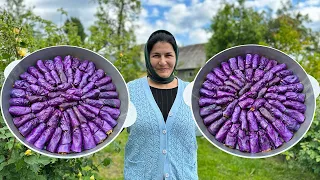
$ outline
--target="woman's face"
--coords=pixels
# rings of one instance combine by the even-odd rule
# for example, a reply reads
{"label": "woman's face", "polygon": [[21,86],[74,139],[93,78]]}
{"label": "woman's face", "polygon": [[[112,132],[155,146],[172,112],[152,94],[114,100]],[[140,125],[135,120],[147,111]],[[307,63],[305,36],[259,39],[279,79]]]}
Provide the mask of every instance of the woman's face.
{"label": "woman's face", "polygon": [[173,72],[176,61],[176,56],[173,48],[171,44],[167,42],[157,42],[153,47],[151,50],[150,55],[150,61],[153,68],[160,77],[164,78],[168,78],[171,74]]}

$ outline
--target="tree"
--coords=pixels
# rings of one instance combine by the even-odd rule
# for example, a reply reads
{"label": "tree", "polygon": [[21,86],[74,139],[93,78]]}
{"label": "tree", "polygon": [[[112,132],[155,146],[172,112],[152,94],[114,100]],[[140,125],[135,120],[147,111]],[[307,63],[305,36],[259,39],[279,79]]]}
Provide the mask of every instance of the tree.
{"label": "tree", "polygon": [[[94,46],[99,49],[92,49],[98,51],[110,60],[114,61],[114,65],[119,69],[121,73],[124,77],[126,81],[129,81],[135,79],[139,76],[139,71],[140,71],[138,63],[140,58],[140,46],[135,45],[134,25],[132,24],[136,19],[140,11],[140,1],[134,0],[133,1],[127,0],[98,0],[99,5],[98,10],[96,14],[97,21],[89,29],[92,35],[89,38],[89,43],[88,48]],[[113,14],[114,16],[110,16]]]}
{"label": "tree", "polygon": [[[81,19],[79,19],[75,17],[71,17],[71,18],[66,20],[64,24],[65,27],[72,26],[78,27],[77,28],[77,35],[81,37],[81,40],[83,43],[87,35],[85,33],[84,28],[80,20]],[[64,30],[67,35],[69,31],[67,27],[65,30]]]}
{"label": "tree", "polygon": [[218,11],[217,15],[213,17],[212,22],[210,29],[213,33],[212,37],[211,37],[206,45],[206,53],[208,58],[212,57],[215,54],[227,48],[238,45],[245,44],[258,44],[264,42],[264,36],[266,29],[264,16],[264,12],[261,13],[257,12],[252,8],[244,8],[244,0],[239,0],[239,6],[232,4],[226,4],[223,8]]}

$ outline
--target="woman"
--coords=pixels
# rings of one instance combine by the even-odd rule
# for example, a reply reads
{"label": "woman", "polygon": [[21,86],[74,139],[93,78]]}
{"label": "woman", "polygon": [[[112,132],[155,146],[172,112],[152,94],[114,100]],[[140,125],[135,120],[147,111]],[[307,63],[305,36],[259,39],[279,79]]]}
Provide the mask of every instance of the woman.
{"label": "woman", "polygon": [[125,179],[141,179],[145,180],[152,179],[187,179],[189,180],[198,179],[197,170],[197,147],[195,130],[197,129],[192,117],[190,108],[183,102],[183,92],[187,83],[176,77],[173,74],[178,61],[178,48],[175,39],[172,34],[164,30],[158,30],[151,34],[145,46],[145,57],[147,72],[148,76],[129,82],[128,84],[130,99],[137,109],[137,120],[132,126],[128,128],[129,136],[125,149],[125,162],[124,173]]}

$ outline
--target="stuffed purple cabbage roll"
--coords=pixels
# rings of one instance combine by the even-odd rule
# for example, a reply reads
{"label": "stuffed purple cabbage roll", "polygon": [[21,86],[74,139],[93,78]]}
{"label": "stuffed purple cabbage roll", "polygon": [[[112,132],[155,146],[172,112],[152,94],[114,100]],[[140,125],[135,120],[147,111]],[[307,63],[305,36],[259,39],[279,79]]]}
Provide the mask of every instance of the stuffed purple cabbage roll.
{"label": "stuffed purple cabbage roll", "polygon": [[[101,108],[101,111],[104,111],[108,113],[108,115],[109,113],[111,117],[116,120],[117,119],[119,118],[121,111],[120,113],[120,109],[116,108],[114,108],[107,106],[105,106]],[[216,106],[216,108],[218,107],[220,106]],[[200,113],[201,115],[201,111],[200,109]],[[221,107],[220,108],[221,110]]]}
{"label": "stuffed purple cabbage roll", "polygon": [[13,118],[13,122],[18,128],[30,120],[36,117],[35,114],[31,113],[23,115],[22,116],[16,117]]}
{"label": "stuffed purple cabbage roll", "polygon": [[41,102],[46,101],[47,100],[46,96],[43,96],[33,95],[31,96],[26,96],[26,97],[30,103]]}
{"label": "stuffed purple cabbage roll", "polygon": [[234,100],[234,101],[227,105],[227,106],[223,112],[223,116],[227,118],[231,117],[233,113],[234,109],[238,102],[238,100]]}
{"label": "stuffed purple cabbage roll", "polygon": [[100,111],[99,116],[101,119],[105,121],[113,128],[118,124],[118,122],[110,116],[110,114],[104,111]]}
{"label": "stuffed purple cabbage roll", "polygon": [[84,73],[78,69],[75,71],[73,84],[76,86],[78,86],[80,83],[82,79]]}
{"label": "stuffed purple cabbage roll", "polygon": [[263,107],[260,107],[259,110],[263,117],[265,118],[271,123],[275,121],[275,119],[267,109]]}
{"label": "stuffed purple cabbage roll", "polygon": [[11,98],[9,101],[10,106],[29,106],[30,102],[28,99],[22,98]]}
{"label": "stuffed purple cabbage roll", "polygon": [[80,82],[78,88],[82,89],[83,88],[88,84],[88,79],[90,75],[88,73],[84,73]]}
{"label": "stuffed purple cabbage roll", "polygon": [[254,54],[254,55],[252,59],[252,67],[253,69],[257,69],[260,62],[260,56],[258,54]]}
{"label": "stuffed purple cabbage roll", "polygon": [[236,106],[234,109],[233,114],[232,112],[231,120],[233,123],[237,123],[239,119],[241,111],[241,110],[240,106]]}
{"label": "stuffed purple cabbage roll", "polygon": [[44,109],[38,113],[37,112],[36,116],[39,120],[40,123],[44,122],[48,122],[47,121],[54,111],[54,108],[50,106]]}
{"label": "stuffed purple cabbage roll", "polygon": [[239,70],[243,71],[245,68],[245,63],[242,57],[243,56],[238,56],[237,58],[238,62],[237,60],[238,64],[238,66]]}
{"label": "stuffed purple cabbage roll", "polygon": [[78,105],[77,108],[79,109],[80,113],[84,115],[88,120],[91,120],[95,118],[96,116],[96,115],[88,111],[88,109],[81,105]]}
{"label": "stuffed purple cabbage roll", "polygon": [[80,126],[80,122],[79,122],[75,113],[72,108],[70,108],[65,111],[68,113],[70,120],[71,126],[72,128],[76,128],[76,127]]}
{"label": "stuffed purple cabbage roll", "polygon": [[78,69],[78,68],[80,64],[80,60],[79,59],[74,57],[73,59],[72,57],[72,63],[71,67],[73,70]]}
{"label": "stuffed purple cabbage roll", "polygon": [[255,100],[251,98],[247,98],[241,101],[238,102],[240,103],[238,103],[241,108],[244,109],[250,108],[252,104],[253,104]]}
{"label": "stuffed purple cabbage roll", "polygon": [[92,122],[88,122],[89,127],[96,143],[97,144],[99,144],[103,142],[107,137],[106,133],[103,132],[96,124]]}
{"label": "stuffed purple cabbage roll", "polygon": [[266,100],[262,98],[259,98],[255,100],[250,109],[250,111],[253,111],[258,109],[264,105],[266,101]]}
{"label": "stuffed purple cabbage roll", "polygon": [[87,123],[87,119],[83,116],[77,107],[78,106],[74,106],[73,109],[73,110],[76,115],[78,119],[81,124],[83,123]]}
{"label": "stuffed purple cabbage roll", "polygon": [[291,76],[287,76],[281,80],[281,85],[285,85],[290,84],[299,83],[299,79],[297,75],[289,75]]}
{"label": "stuffed purple cabbage roll", "polygon": [[255,115],[254,117],[254,113],[251,111],[247,111],[247,120],[249,128],[249,131],[252,132],[254,131],[255,132],[259,130],[258,124]]}
{"label": "stuffed purple cabbage roll", "polygon": [[43,78],[44,80],[44,77],[42,73],[40,73],[38,69],[33,66],[30,66],[27,71],[27,72],[33,76],[33,77],[38,78]]}
{"label": "stuffed purple cabbage roll", "polygon": [[223,113],[220,109],[220,111],[215,112],[211,114],[204,118],[203,119],[205,125],[208,126],[215,121],[221,118],[223,114]]}
{"label": "stuffed purple cabbage roll", "polygon": [[17,89],[21,89],[26,91],[30,91],[30,85],[27,81],[23,80],[16,80],[14,83],[13,88]]}
{"label": "stuffed purple cabbage roll", "polygon": [[85,124],[81,124],[81,129],[83,137],[83,146],[84,150],[88,150],[93,148],[96,147],[96,144],[93,136],[92,135],[91,131],[88,125],[84,123]]}
{"label": "stuffed purple cabbage roll", "polygon": [[95,82],[94,83],[95,86],[100,87],[112,82],[112,80],[110,76],[106,76],[100,79]]}
{"label": "stuffed purple cabbage roll", "polygon": [[293,92],[286,92],[285,95],[287,100],[297,101],[303,103],[304,103],[306,95],[305,97],[305,94]]}
{"label": "stuffed purple cabbage roll", "polygon": [[272,124],[277,131],[285,142],[289,142],[292,138],[293,137],[293,133],[289,130],[287,128],[284,123],[280,122],[282,121],[278,119],[276,120],[272,123]]}
{"label": "stuffed purple cabbage roll", "polygon": [[268,82],[268,86],[274,86],[278,84],[281,80],[281,78],[279,77],[275,77],[270,81]]}
{"label": "stuffed purple cabbage roll", "polygon": [[230,67],[228,63],[226,62],[222,62],[221,65],[223,72],[228,76],[232,74],[231,68]]}
{"label": "stuffed purple cabbage roll", "polygon": [[227,120],[220,129],[215,136],[216,140],[222,143],[225,141],[227,134],[233,123],[232,124],[231,120]]}
{"label": "stuffed purple cabbage roll", "polygon": [[98,115],[100,111],[100,109],[96,107],[90,105],[82,102],[79,103],[91,112],[95,114],[96,115]]}
{"label": "stuffed purple cabbage roll", "polygon": [[65,110],[62,114],[60,121],[60,126],[63,131],[69,131],[71,130],[70,119],[68,114]]}
{"label": "stuffed purple cabbage roll", "polygon": [[253,76],[253,81],[256,82],[260,80],[264,75],[264,70],[258,69],[256,69]]}
{"label": "stuffed purple cabbage roll", "polygon": [[268,125],[268,121],[263,117],[259,111],[253,111],[254,114],[256,118],[257,122],[261,128],[262,127],[264,129],[266,129]]}
{"label": "stuffed purple cabbage roll", "polygon": [[37,83],[37,79],[33,76],[30,74],[26,72],[23,73],[19,76],[21,79],[26,81],[31,84],[36,84]]}
{"label": "stuffed purple cabbage roll", "polygon": [[[213,104],[208,106],[202,107],[200,109],[200,116],[203,117],[218,111],[222,109],[221,106],[215,105],[217,104]],[[106,107],[109,107],[107,106],[103,107],[102,109]]]}
{"label": "stuffed purple cabbage roll", "polygon": [[91,99],[85,99],[84,102],[90,105],[95,107],[100,108],[104,105],[103,101],[99,100]]}
{"label": "stuffed purple cabbage roll", "polygon": [[33,84],[31,85],[30,86],[30,90],[36,95],[43,95],[41,96],[46,95],[50,92],[48,90],[44,89],[44,88],[34,84]]}
{"label": "stuffed purple cabbage roll", "polygon": [[276,100],[280,101],[281,102],[286,101],[286,96],[274,93],[266,93],[264,97],[267,99]]}
{"label": "stuffed purple cabbage roll", "polygon": [[245,70],[245,75],[246,79],[248,82],[252,82],[253,78],[254,72],[252,68],[248,68],[246,69]]}
{"label": "stuffed purple cabbage roll", "polygon": [[56,152],[56,150],[57,148],[62,135],[62,129],[59,127],[57,127],[54,132],[54,134],[53,134],[51,139],[49,141],[48,145],[46,146],[46,150],[50,152],[54,152],[52,153]]}
{"label": "stuffed purple cabbage roll", "polygon": [[264,152],[270,151],[272,148],[271,143],[270,145],[270,141],[266,134],[264,130],[260,129],[258,133],[259,137],[259,146],[261,151]]}
{"label": "stuffed purple cabbage roll", "polygon": [[230,67],[232,71],[237,70],[238,69],[238,65],[237,60],[236,58],[230,58],[229,61]]}
{"label": "stuffed purple cabbage roll", "polygon": [[228,79],[228,78],[224,73],[219,67],[217,67],[213,69],[212,72],[214,72],[217,77],[221,80],[224,81]]}
{"label": "stuffed purple cabbage roll", "polygon": [[48,68],[45,66],[42,60],[37,60],[36,65],[37,68],[44,74],[48,72],[49,72]]}
{"label": "stuffed purple cabbage roll", "polygon": [[232,124],[232,125],[228,133],[227,134],[225,141],[225,145],[230,148],[234,148],[233,149],[236,147],[237,141],[238,132],[240,127],[240,124]]}
{"label": "stuffed purple cabbage roll", "polygon": [[239,120],[241,124],[241,130],[247,131],[249,130],[247,118],[247,111],[245,110],[241,110],[239,118]]}
{"label": "stuffed purple cabbage roll", "polygon": [[49,119],[47,123],[47,127],[48,126],[56,128],[58,125],[60,121],[61,115],[62,117],[62,113],[61,111],[56,109],[53,113],[51,117]]}
{"label": "stuffed purple cabbage roll", "polygon": [[201,96],[210,97],[208,98],[213,97],[217,94],[213,91],[211,91],[204,88],[201,88],[199,92]]}
{"label": "stuffed purple cabbage roll", "polygon": [[288,101],[284,101],[283,104],[285,106],[288,108],[290,108],[298,111],[302,113],[304,113],[306,110],[306,105],[300,102],[296,101],[286,100]]}
{"label": "stuffed purple cabbage roll", "polygon": [[59,146],[57,148],[57,153],[62,154],[66,154],[70,153],[71,143],[72,140],[71,131],[63,131],[62,134],[59,144]]}
{"label": "stuffed purple cabbage roll", "polygon": [[40,136],[44,131],[46,128],[46,124],[44,123],[40,123],[37,127],[32,130],[31,133],[28,134],[26,138],[26,141],[32,144],[34,144],[34,143]]}
{"label": "stuffed purple cabbage roll", "polygon": [[52,136],[55,131],[55,128],[51,127],[47,127],[49,128],[45,129],[38,139],[36,140],[34,144],[35,146],[36,147],[40,149],[43,149],[46,143],[50,140]]}
{"label": "stuffed purple cabbage roll", "polygon": [[85,72],[86,69],[89,63],[89,61],[87,60],[85,60],[81,62],[79,67],[77,68],[80,70]]}
{"label": "stuffed purple cabbage roll", "polygon": [[245,131],[244,131],[241,129],[239,129],[238,134],[237,143],[239,147],[239,150],[243,152],[250,152],[250,139],[248,135],[246,135]]}
{"label": "stuffed purple cabbage roll", "polygon": [[240,87],[243,87],[245,85],[240,79],[233,75],[230,75],[229,78],[230,80]]}
{"label": "stuffed purple cabbage roll", "polygon": [[95,67],[96,68],[94,63],[93,62],[89,62],[87,67],[85,71],[91,76],[91,74],[92,76],[95,71]]}
{"label": "stuffed purple cabbage roll", "polygon": [[33,113],[37,113],[44,109],[45,108],[49,107],[48,106],[48,104],[45,100],[44,102],[38,102],[34,103],[31,105],[31,109]]}
{"label": "stuffed purple cabbage roll", "polygon": [[74,127],[72,133],[72,141],[71,148],[70,148],[72,152],[80,152],[82,151],[82,147],[83,143],[82,145],[83,140],[82,133],[80,129],[80,127]]}
{"label": "stuffed purple cabbage roll", "polygon": [[245,93],[248,92],[248,91],[252,85],[252,83],[246,83],[246,85],[239,91],[238,95],[241,96]]}
{"label": "stuffed purple cabbage roll", "polygon": [[51,98],[48,102],[48,105],[53,106],[57,106],[61,105],[61,104],[66,102],[66,99],[63,97],[57,97],[52,99]]}
{"label": "stuffed purple cabbage roll", "polygon": [[242,88],[240,87],[236,84],[229,80],[228,80],[223,83],[227,86],[229,86],[237,90],[240,90]]}
{"label": "stuffed purple cabbage roll", "polygon": [[215,136],[221,127],[227,120],[225,117],[223,117],[218,120],[214,122],[209,126],[208,125],[208,130],[211,134]]}
{"label": "stuffed purple cabbage roll", "polygon": [[95,82],[100,79],[104,77],[105,74],[103,70],[102,69],[98,69],[91,77],[89,77],[88,81],[91,82]]}
{"label": "stuffed purple cabbage roll", "polygon": [[112,83],[109,83],[103,86],[97,88],[102,92],[107,91],[115,91],[116,90],[116,86]]}
{"label": "stuffed purple cabbage roll", "polygon": [[15,89],[15,88],[11,90],[10,95],[11,98],[26,98],[26,91],[25,91],[21,89]]}
{"label": "stuffed purple cabbage roll", "polygon": [[252,55],[250,54],[246,54],[245,65],[245,69],[247,69],[251,67],[252,67]]}
{"label": "stuffed purple cabbage roll", "polygon": [[36,118],[34,118],[30,120],[26,122],[26,123],[19,127],[19,132],[25,137],[39,124],[39,120]]}
{"label": "stuffed purple cabbage roll", "polygon": [[269,59],[263,56],[262,56],[260,60],[259,66],[259,70],[260,69],[264,70],[267,65],[269,61]]}
{"label": "stuffed purple cabbage roll", "polygon": [[283,78],[290,75],[293,75],[293,71],[291,70],[289,70],[285,69],[287,70],[282,70],[276,73],[277,76],[281,78]]}
{"label": "stuffed purple cabbage roll", "polygon": [[259,138],[257,132],[249,132],[249,136],[250,152],[253,153],[258,153],[260,151],[259,146]]}
{"label": "stuffed purple cabbage roll", "polygon": [[287,68],[286,64],[282,63],[283,64],[279,64],[270,69],[270,72],[274,74],[282,70],[285,70]]}
{"label": "stuffed purple cabbage roll", "polygon": [[59,108],[62,112],[63,111],[69,108],[73,108],[71,107],[78,105],[78,102],[65,102],[61,104],[60,103]]}
{"label": "stuffed purple cabbage roll", "polygon": [[294,119],[299,123],[300,123],[300,124],[304,122],[305,118],[304,114],[298,111],[290,109],[287,108],[285,112],[286,114],[287,115]]}
{"label": "stuffed purple cabbage roll", "polygon": [[29,107],[19,106],[10,106],[9,109],[9,113],[14,116],[19,116],[31,113],[32,111],[33,110]]}
{"label": "stuffed purple cabbage roll", "polygon": [[219,86],[222,86],[223,84],[223,83],[213,72],[209,72],[211,73],[208,73],[206,77],[207,79],[208,80],[215,84]]}
{"label": "stuffed purple cabbage roll", "polygon": [[275,130],[271,124],[269,124],[266,129],[266,133],[269,138],[274,146],[276,148],[280,147],[283,143],[283,142],[280,138],[278,133]]}

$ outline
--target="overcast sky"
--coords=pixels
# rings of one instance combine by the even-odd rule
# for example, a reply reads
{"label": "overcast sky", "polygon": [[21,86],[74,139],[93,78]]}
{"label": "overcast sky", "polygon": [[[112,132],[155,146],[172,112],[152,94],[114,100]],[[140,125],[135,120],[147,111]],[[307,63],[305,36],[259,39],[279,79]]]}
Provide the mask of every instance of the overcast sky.
{"label": "overcast sky", "polygon": [[[144,43],[153,31],[159,29],[166,29],[173,33],[177,39],[179,45],[186,45],[206,42],[211,34],[205,30],[210,26],[212,17],[213,17],[221,6],[221,0],[142,0],[142,9],[139,16],[139,20],[134,23],[140,27],[135,30],[138,43]],[[25,0],[27,6],[35,6],[34,13],[41,16],[42,18],[50,20],[58,24],[64,23],[64,21],[57,9],[61,7],[68,12],[69,16],[79,17],[86,29],[93,24],[95,19],[94,15],[98,5],[91,0]],[[320,31],[320,0],[292,0],[293,3],[298,5],[299,9],[302,14],[308,14],[310,18],[313,22],[307,25],[315,30]],[[280,0],[247,0],[245,5],[248,7],[253,7],[259,11],[267,7],[275,10],[281,7],[281,3]],[[0,6],[4,5],[5,0],[0,0]],[[237,0],[226,0],[229,2],[233,2]]]}

